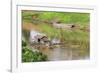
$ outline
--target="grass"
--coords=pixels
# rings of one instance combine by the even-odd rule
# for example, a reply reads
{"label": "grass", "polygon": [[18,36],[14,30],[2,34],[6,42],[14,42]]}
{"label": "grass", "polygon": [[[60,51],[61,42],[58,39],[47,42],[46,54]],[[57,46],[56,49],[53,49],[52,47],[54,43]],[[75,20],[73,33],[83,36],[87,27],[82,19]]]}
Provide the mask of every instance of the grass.
{"label": "grass", "polygon": [[[69,30],[57,29],[51,26],[50,24],[44,23],[44,21],[50,22],[55,21],[60,21],[62,23],[71,24],[69,23],[74,24],[80,26],[82,28],[90,27],[89,26],[90,18],[90,14],[88,13],[81,13],[65,12],[45,12],[39,11],[41,12],[35,11],[22,11],[22,18],[24,23],[28,23],[27,24],[23,24],[23,25],[27,25],[31,23],[33,25],[34,25],[33,29],[37,29],[35,30],[45,33],[48,37],[52,39],[53,38],[60,38],[62,42],[63,42],[67,43],[64,45],[66,46],[73,49],[73,50],[76,49],[80,50],[81,55],[86,55],[88,54],[89,56],[90,40],[90,36],[89,32],[85,31],[85,32],[81,30],[78,29],[74,30]],[[38,22],[35,24],[32,22],[36,20],[31,19],[33,18],[31,17],[35,15],[33,14],[38,14],[38,18],[36,19],[39,20],[35,22]],[[75,45],[78,45],[76,48]]]}
{"label": "grass", "polygon": [[[85,48],[89,49],[89,40],[90,42],[89,38],[89,34],[90,33],[79,30],[75,30],[69,31],[65,30],[67,31],[61,29],[57,29],[50,26],[46,24],[40,24],[42,25],[38,25],[37,28],[41,28],[41,31],[39,31],[45,33],[48,37],[52,39],[53,38],[59,38],[64,42],[70,45],[70,46],[73,45],[79,45],[81,46],[79,47],[84,49]],[[87,44],[88,44],[88,45],[87,46]]]}
{"label": "grass", "polygon": [[[23,22],[30,23],[33,21],[32,18],[32,17],[34,14],[38,14],[38,20],[42,21],[46,20],[44,21],[51,21],[49,22],[54,21],[59,21],[63,23],[72,23],[78,25],[83,28],[86,27],[90,26],[89,25],[90,17],[89,13],[80,13],[66,12],[45,12],[39,11],[41,12],[35,11],[22,11],[22,14]],[[79,30],[68,31],[58,30],[57,29],[52,27],[49,25],[42,22],[40,23],[41,22],[37,23],[40,24],[35,27],[39,29],[40,28],[42,29],[38,31],[44,32],[47,36],[49,36],[51,38],[55,38],[53,37],[60,38],[64,38],[62,39],[66,40],[67,43],[76,44],[85,43],[89,42],[89,32],[86,32]]]}
{"label": "grass", "polygon": [[90,14],[88,13],[77,13],[73,12],[75,13],[71,12],[48,12],[44,11],[46,12],[38,11],[22,11],[22,17],[23,21],[28,22],[32,22],[33,21],[32,16],[34,16],[36,13],[38,15],[37,19],[39,23],[42,21],[46,21],[50,22],[55,21],[60,21],[62,23],[70,23],[78,25],[83,26],[83,27],[88,25],[90,21],[89,17],[90,19]]}

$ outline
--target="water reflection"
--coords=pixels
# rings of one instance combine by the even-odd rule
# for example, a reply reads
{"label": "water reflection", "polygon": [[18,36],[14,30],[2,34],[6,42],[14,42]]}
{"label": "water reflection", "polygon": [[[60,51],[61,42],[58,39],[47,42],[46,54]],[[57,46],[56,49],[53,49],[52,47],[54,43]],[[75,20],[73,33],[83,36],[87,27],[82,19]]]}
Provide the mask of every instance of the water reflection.
{"label": "water reflection", "polygon": [[[53,61],[66,60],[76,60],[85,59],[89,59],[89,53],[86,52],[89,52],[85,49],[75,48],[71,48],[67,46],[65,45],[67,44],[53,45],[55,43],[60,43],[60,40],[55,38],[53,39],[52,39],[51,43],[53,44],[48,46],[49,45],[42,45],[44,44],[40,45],[42,44],[38,45],[32,45],[32,48],[41,52],[46,55],[47,55],[49,61]],[[33,30],[31,33],[31,36],[35,35],[38,33],[33,34]],[[37,40],[34,38],[30,37],[34,40],[34,39]]]}
{"label": "water reflection", "polygon": [[67,47],[63,48],[59,46],[59,47],[54,48],[42,47],[38,49],[39,51],[46,55],[47,55],[49,61],[53,61],[66,60],[76,60],[85,59],[89,59],[89,55],[84,54],[84,52],[88,52],[85,50],[76,49],[66,48]]}

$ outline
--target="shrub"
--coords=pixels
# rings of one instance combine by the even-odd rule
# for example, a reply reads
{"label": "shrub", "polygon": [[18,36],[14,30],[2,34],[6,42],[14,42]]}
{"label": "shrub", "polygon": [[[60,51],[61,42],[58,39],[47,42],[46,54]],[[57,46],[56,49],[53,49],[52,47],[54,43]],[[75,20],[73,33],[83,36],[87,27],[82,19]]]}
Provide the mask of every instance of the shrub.
{"label": "shrub", "polygon": [[22,40],[22,47],[26,47],[27,45],[27,43],[26,42]]}
{"label": "shrub", "polygon": [[47,56],[43,54],[40,52],[34,52],[31,50],[27,48],[23,48],[22,51],[22,62],[34,62],[47,61]]}

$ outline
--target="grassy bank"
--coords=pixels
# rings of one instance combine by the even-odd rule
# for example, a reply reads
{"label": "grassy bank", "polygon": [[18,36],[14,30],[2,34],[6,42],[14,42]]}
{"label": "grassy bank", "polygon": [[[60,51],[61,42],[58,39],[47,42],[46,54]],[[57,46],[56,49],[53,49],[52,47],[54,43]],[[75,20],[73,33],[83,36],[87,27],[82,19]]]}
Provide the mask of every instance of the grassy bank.
{"label": "grassy bank", "polygon": [[[72,48],[73,50],[76,49],[80,50],[81,55],[89,55],[90,43],[90,33],[89,31],[85,31],[78,29],[71,30],[57,29],[51,26],[51,22],[58,21],[62,23],[65,23],[66,25],[69,24],[76,24],[74,25],[81,27],[79,28],[83,29],[88,27],[89,29],[90,15],[87,13],[80,13],[64,12],[46,12],[30,11],[22,11],[23,27],[24,30],[22,33],[26,33],[24,31],[28,31],[33,30],[31,29],[39,31],[47,35],[49,39],[50,38],[51,39],[56,38],[60,39],[63,43],[64,42],[66,47],[68,48]],[[31,18],[35,15],[37,15],[36,19]],[[26,36],[29,36],[29,34],[27,34],[24,36],[27,38]]]}
{"label": "grassy bank", "polygon": [[24,22],[33,22],[34,20],[33,21],[32,16],[37,15],[37,18],[35,19],[39,20],[37,22],[41,23],[39,22],[43,23],[40,21],[48,21],[46,22],[58,21],[62,23],[68,23],[69,24],[70,23],[82,26],[85,27],[83,26],[88,26],[88,25],[90,21],[89,17],[90,19],[90,14],[88,13],[82,13],[68,12],[48,12],[44,11],[46,12],[38,11],[40,12],[36,11],[29,11],[25,10],[27,11],[22,11],[22,17]]}
{"label": "grassy bank", "polygon": [[[80,45],[81,48],[89,48],[89,45],[86,44],[89,44],[89,32],[85,32],[78,29],[70,31],[66,30],[58,29],[51,27],[50,24],[45,23],[42,21],[50,21],[48,22],[56,21],[60,21],[62,23],[69,23],[67,24],[71,23],[77,25],[78,25],[83,28],[88,27],[89,27],[90,17],[91,16],[87,13],[80,13],[64,12],[43,12],[39,11],[41,12],[35,11],[22,11],[23,25],[27,25],[25,26],[28,27],[28,24],[33,24],[33,28],[31,25],[31,28],[28,29],[34,29],[40,31],[44,33],[49,37],[52,38],[57,37],[55,38],[59,38],[63,40],[68,44],[76,44]],[[32,16],[36,15],[37,15],[36,19],[37,23],[35,24],[31,21],[35,21],[36,20],[32,19]]]}

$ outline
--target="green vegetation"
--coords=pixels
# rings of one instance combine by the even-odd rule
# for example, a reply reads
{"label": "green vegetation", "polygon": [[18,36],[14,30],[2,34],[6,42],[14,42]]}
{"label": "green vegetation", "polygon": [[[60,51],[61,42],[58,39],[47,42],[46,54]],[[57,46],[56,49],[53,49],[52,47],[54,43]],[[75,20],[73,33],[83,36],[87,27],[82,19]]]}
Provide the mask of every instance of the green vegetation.
{"label": "green vegetation", "polygon": [[77,24],[81,26],[85,26],[89,24],[90,18],[89,20],[90,16],[89,13],[82,13],[68,12],[48,12],[44,11],[46,12],[39,11],[41,12],[36,11],[38,12],[34,11],[22,11],[22,17],[25,22],[32,22],[35,20],[32,19],[32,15],[33,17],[36,13],[38,16],[37,18],[38,22],[42,21],[46,21],[50,22],[54,21],[58,21],[62,23],[68,23],[69,24],[70,23]]}
{"label": "green vegetation", "polygon": [[[73,50],[77,49],[80,50],[80,55],[89,55],[90,43],[90,35],[89,33],[91,32],[87,31],[84,31],[79,29],[79,28],[72,30],[56,29],[54,26],[53,28],[51,23],[53,22],[57,22],[57,21],[61,23],[65,23],[66,25],[69,24],[75,24],[75,25],[80,27],[81,29],[88,28],[89,28],[90,20],[90,14],[88,13],[77,13],[73,12],[75,13],[71,12],[49,12],[43,11],[45,12],[39,11],[22,11],[23,26],[24,25],[26,25],[23,23],[28,23],[26,24],[27,26],[29,22],[30,23],[35,26],[34,28],[33,26],[33,30],[35,27],[39,29],[41,30],[36,30],[42,32],[47,35],[50,39],[57,38],[61,40],[61,41],[65,43],[64,47],[65,45],[68,48],[72,48]],[[47,57],[40,52],[32,52],[29,48],[27,49],[28,48],[23,48],[22,53],[23,51],[23,61],[25,62],[32,61],[30,62],[35,61],[46,61],[47,59]],[[25,32],[28,30],[24,30],[23,33],[27,33],[23,36],[27,37],[26,40],[28,39],[29,35],[30,34]],[[35,15],[38,15],[35,19],[31,18]],[[75,45],[79,45],[77,47],[73,46]],[[26,51],[28,52],[25,52]]]}
{"label": "green vegetation", "polygon": [[72,45],[75,44],[80,45],[80,48],[89,48],[89,40],[90,42],[89,37],[89,32],[85,32],[81,30],[78,29],[70,31],[66,30],[65,32],[65,30],[53,28],[54,27],[50,26],[50,24],[43,23],[42,21],[50,21],[48,22],[56,21],[60,21],[62,23],[66,23],[66,25],[71,23],[77,25],[79,25],[81,29],[82,28],[89,27],[90,16],[89,13],[83,13],[67,12],[48,12],[44,11],[46,12],[39,11],[41,12],[37,11],[39,12],[31,11],[22,11],[22,14],[23,22],[27,22],[29,23],[35,20],[32,19],[32,15],[33,17],[36,13],[38,15],[37,20],[38,18],[39,24],[38,22],[37,28],[40,28],[41,26],[41,32],[46,33],[44,34],[48,35],[49,38],[55,38],[53,37],[59,38],[63,40],[68,44]]}
{"label": "green vegetation", "polygon": [[[79,48],[82,49],[86,50],[84,49],[89,49],[90,48],[89,45],[90,41],[89,43],[90,39],[89,41],[89,32],[86,32],[78,30],[66,31],[61,29],[57,29],[45,24],[40,25],[38,26],[41,27],[41,31],[45,33],[45,34],[49,36],[50,39],[51,37],[51,39],[56,37],[57,38],[61,39],[62,41],[62,42],[66,43],[67,46],[69,46],[69,48],[73,45],[79,45],[78,49]],[[75,48],[75,47],[74,46],[74,48]],[[87,52],[88,52],[88,51],[87,50]]]}
{"label": "green vegetation", "polygon": [[46,55],[45,55],[40,52],[35,51],[34,53],[29,47],[28,47],[26,42],[24,41],[22,41],[22,62],[34,62],[47,61],[48,60]]}

